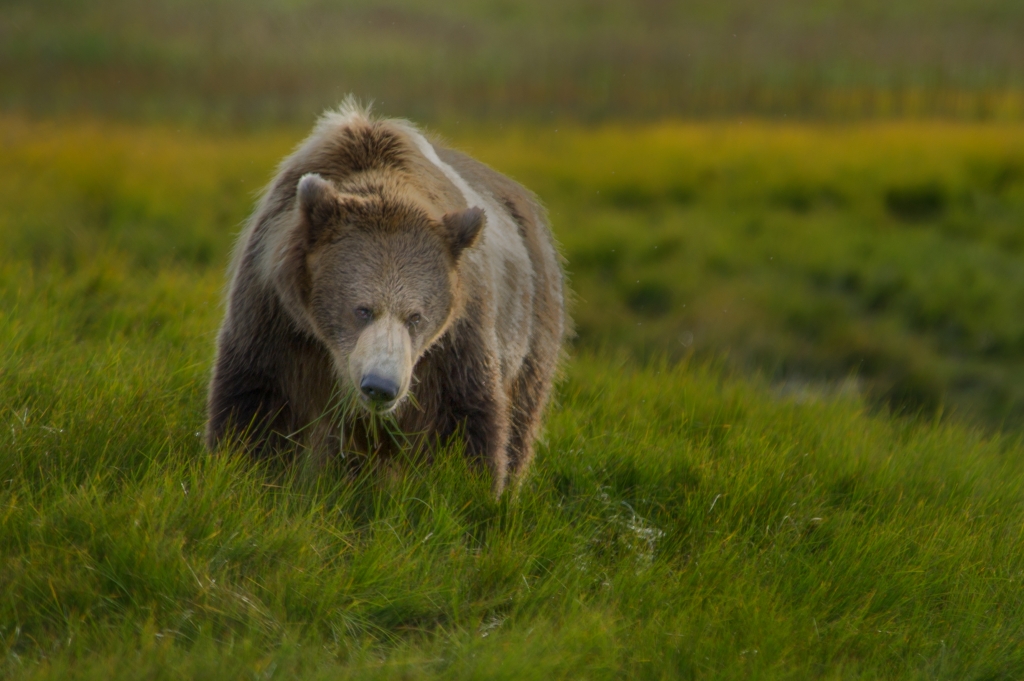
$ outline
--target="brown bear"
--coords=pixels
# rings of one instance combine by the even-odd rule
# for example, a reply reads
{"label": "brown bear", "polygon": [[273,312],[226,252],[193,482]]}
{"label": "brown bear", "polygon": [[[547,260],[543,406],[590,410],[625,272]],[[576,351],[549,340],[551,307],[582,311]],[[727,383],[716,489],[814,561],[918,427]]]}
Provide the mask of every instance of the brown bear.
{"label": "brown bear", "polygon": [[[208,399],[207,445],[212,451],[233,442],[260,456],[298,446],[320,463],[331,457],[387,452],[401,446],[428,453],[454,438],[461,438],[466,454],[489,468],[499,495],[509,478],[520,479],[532,459],[534,443],[555,375],[567,326],[561,263],[542,206],[525,188],[469,157],[430,141],[408,121],[373,118],[368,111],[349,101],[338,110],[324,114],[309,137],[283,162],[237,242]],[[380,426],[394,433],[382,438]]]}

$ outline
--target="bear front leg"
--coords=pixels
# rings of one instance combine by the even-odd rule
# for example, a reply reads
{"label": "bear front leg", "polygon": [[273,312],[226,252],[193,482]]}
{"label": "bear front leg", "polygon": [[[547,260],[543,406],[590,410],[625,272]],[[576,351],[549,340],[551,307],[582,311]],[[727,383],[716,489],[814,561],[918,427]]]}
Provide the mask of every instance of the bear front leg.
{"label": "bear front leg", "polygon": [[537,437],[543,413],[550,395],[554,370],[555,353],[549,353],[550,358],[544,358],[534,347],[524,360],[519,374],[514,381],[511,399],[511,418],[508,462],[509,474],[518,488],[534,456],[534,443]]}
{"label": "bear front leg", "polygon": [[435,433],[439,441],[443,442],[458,433],[464,438],[466,456],[487,466],[492,475],[494,493],[499,496],[504,489],[508,474],[508,456],[509,426],[507,398],[502,388],[497,354],[481,333],[470,324],[462,323],[424,358],[428,364],[416,389],[421,408],[426,412],[424,426]]}
{"label": "bear front leg", "polygon": [[257,458],[263,458],[286,447],[289,417],[287,400],[276,390],[267,378],[232,365],[231,359],[224,357],[223,347],[211,381],[208,402],[208,420],[206,432],[206,443],[210,451],[215,451],[225,445],[240,444]]}
{"label": "bear front leg", "polygon": [[498,379],[481,381],[474,381],[475,385],[464,385],[467,390],[460,400],[454,400],[450,406],[453,421],[461,425],[467,454],[472,460],[484,462],[491,473],[494,494],[499,497],[506,486],[508,474],[508,454],[509,428],[506,401]]}

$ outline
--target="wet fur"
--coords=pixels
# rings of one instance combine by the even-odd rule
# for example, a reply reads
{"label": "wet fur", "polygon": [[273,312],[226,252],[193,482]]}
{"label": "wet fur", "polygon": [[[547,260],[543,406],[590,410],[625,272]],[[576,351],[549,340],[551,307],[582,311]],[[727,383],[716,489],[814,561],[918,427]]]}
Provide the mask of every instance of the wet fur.
{"label": "wet fur", "polygon": [[[405,121],[377,120],[350,104],[324,116],[308,139],[283,162],[238,241],[209,394],[207,444],[213,450],[235,440],[260,457],[301,447],[320,461],[343,454],[388,453],[401,446],[428,453],[454,436],[462,439],[467,455],[491,471],[497,494],[511,477],[519,480],[528,467],[558,363],[566,327],[562,271],[543,210],[531,192],[467,156],[426,141],[415,127]],[[333,217],[303,214],[297,192],[301,177],[315,172],[341,195],[349,221],[359,222],[359,211],[372,204],[380,244],[402,234],[402,258],[424,265],[406,276],[430,278],[408,286],[439,286],[437,271],[446,271],[448,297],[436,302],[431,337],[419,339],[410,398],[399,405],[390,420],[399,437],[380,437],[364,410],[347,408],[353,388],[338,367],[345,359],[325,339],[343,337],[345,328],[330,329],[331,291],[359,286],[357,267],[379,252],[340,252],[329,245],[345,238],[343,233],[318,233],[315,226]],[[483,231],[462,245],[451,215],[464,215],[473,202],[487,215]],[[361,233],[362,249],[378,235]],[[329,277],[325,272],[340,272],[335,290]],[[347,262],[320,262],[341,257]]]}

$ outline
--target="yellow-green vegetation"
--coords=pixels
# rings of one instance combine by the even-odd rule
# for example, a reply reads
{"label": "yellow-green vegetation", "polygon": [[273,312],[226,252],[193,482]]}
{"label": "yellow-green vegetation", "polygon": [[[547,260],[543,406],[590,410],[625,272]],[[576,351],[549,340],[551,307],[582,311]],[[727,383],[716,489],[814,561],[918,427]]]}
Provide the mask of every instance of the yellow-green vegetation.
{"label": "yellow-green vegetation", "polygon": [[1020,440],[1024,215],[1024,129],[992,124],[795,126],[742,123],[585,128],[444,129],[453,142],[534,188],[548,204],[571,271],[579,331],[533,472],[517,498],[489,499],[487,480],[450,451],[429,468],[410,460],[354,480],[329,469],[315,479],[231,456],[209,457],[201,446],[205,389],[231,239],[276,162],[304,132],[224,133],[67,120],[40,123],[6,116],[0,129],[0,674],[13,679],[254,678],[1015,678],[1023,675],[1024,445]]}
{"label": "yellow-green vegetation", "polygon": [[[805,126],[738,122],[683,125],[486,129],[451,125],[444,131],[458,145],[533,188],[549,206],[578,298],[574,312],[580,347],[630,347],[638,357],[728,354],[736,366],[757,369],[789,391],[832,389],[817,382],[843,380],[875,401],[909,412],[949,410],[993,424],[1020,425],[1024,411],[1024,127],[1010,124],[903,123]],[[72,268],[98,257],[114,257],[153,269],[168,263],[219,271],[225,264],[233,236],[278,160],[305,131],[218,134],[171,127],[138,128],[98,123],[32,123],[10,116],[4,119],[0,177],[0,239],[7,253],[20,260]]]}
{"label": "yellow-green vegetation", "polygon": [[735,122],[731,123],[534,131],[464,137],[467,148],[535,188],[550,206],[580,301],[576,311],[581,343],[627,345],[644,354],[728,351],[733,360],[799,388],[822,374],[837,378],[855,375],[870,395],[903,411],[952,409],[996,422],[1021,424],[1024,402],[1024,126],[933,123],[797,126]]}

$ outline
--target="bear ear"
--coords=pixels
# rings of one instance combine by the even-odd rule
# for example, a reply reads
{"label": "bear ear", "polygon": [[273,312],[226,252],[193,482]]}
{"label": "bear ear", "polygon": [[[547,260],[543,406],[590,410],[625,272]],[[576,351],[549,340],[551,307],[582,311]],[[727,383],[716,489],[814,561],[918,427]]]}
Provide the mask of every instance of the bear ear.
{"label": "bear ear", "polygon": [[317,173],[306,173],[299,181],[297,191],[298,206],[306,224],[307,235],[309,243],[314,243],[324,228],[341,217],[341,202],[337,192],[331,184]]}
{"label": "bear ear", "polygon": [[362,198],[352,195],[341,195],[331,183],[316,173],[307,173],[300,179],[297,189],[298,206],[303,218],[307,241],[311,245],[316,242],[325,229],[340,222],[365,202]]}
{"label": "bear ear", "polygon": [[457,260],[463,251],[474,244],[478,238],[485,223],[485,213],[480,207],[472,207],[459,211],[455,211],[445,214],[442,220],[446,229],[446,239],[453,258]]}

